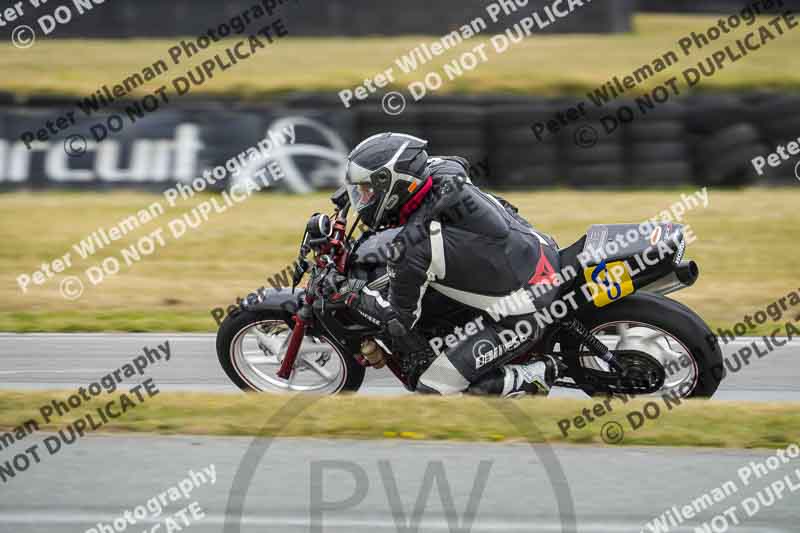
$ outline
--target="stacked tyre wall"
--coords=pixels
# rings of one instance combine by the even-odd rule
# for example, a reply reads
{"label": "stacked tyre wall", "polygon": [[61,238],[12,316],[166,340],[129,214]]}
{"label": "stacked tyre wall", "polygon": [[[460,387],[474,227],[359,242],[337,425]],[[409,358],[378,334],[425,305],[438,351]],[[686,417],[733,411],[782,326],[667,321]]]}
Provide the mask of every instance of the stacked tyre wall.
{"label": "stacked tyre wall", "polygon": [[[536,123],[545,123],[576,104],[576,98],[541,99],[505,96],[427,98],[396,117],[388,116],[376,105],[367,104],[358,108],[358,139],[382,131],[402,131],[417,134],[429,140],[434,153],[463,155],[472,161],[485,163],[475,172],[493,186],[504,188],[532,188],[552,186],[600,187],[657,187],[702,184],[729,185],[797,183],[795,162],[775,168],[766,165],[762,176],[756,173],[751,161],[756,156],[766,157],[779,146],[800,139],[800,96],[767,93],[699,95],[656,106],[643,114],[637,102],[621,100],[602,108],[588,107],[581,118],[563,126],[555,133],[536,136],[532,127]],[[319,107],[329,100],[310,96],[309,100],[297,99],[292,105],[303,107]],[[616,117],[623,106],[634,110],[634,119],[626,123]],[[589,141],[596,136],[596,142],[582,142],[582,132]]]}
{"label": "stacked tyre wall", "polygon": [[[335,95],[299,94],[259,103],[197,100],[159,110],[91,148],[90,125],[105,120],[98,114],[27,151],[19,137],[25,131],[35,131],[46,122],[75,109],[74,99],[38,98],[23,103],[0,99],[0,190],[60,188],[105,188],[123,187],[162,189],[179,180],[187,180],[214,165],[219,165],[262,140],[269,129],[288,117],[313,126],[297,128],[295,172],[315,188],[335,186],[346,153],[362,138],[383,131],[405,132],[429,139],[431,154],[464,156],[473,163],[473,175],[480,184],[500,189],[529,189],[547,187],[604,188],[680,187],[697,184],[732,186],[797,184],[798,163],[796,154],[776,167],[765,164],[760,176],[750,161],[756,157],[766,157],[800,137],[800,96],[762,93],[698,95],[656,106],[642,116],[635,102],[621,100],[600,109],[589,103],[582,116],[563,125],[554,133],[535,135],[533,124],[545,124],[575,105],[577,97],[550,99],[496,95],[428,97],[393,116],[383,111],[379,102],[367,101],[346,110]],[[203,149],[187,152],[174,160],[192,158],[191,168],[180,175],[172,163],[125,177],[129,168],[148,168],[149,161],[132,161],[143,141],[171,141],[189,123]],[[80,158],[64,155],[66,136],[80,134],[90,141],[90,150]],[[619,121],[621,108],[636,109],[634,120]],[[110,142],[116,145],[101,157],[99,145]],[[109,175],[108,155],[114,157],[114,176]],[[104,113],[125,115],[121,107]],[[326,154],[313,155],[322,146]],[[83,172],[82,179],[69,178]]]}
{"label": "stacked tyre wall", "polygon": [[648,12],[675,13],[718,14],[731,14],[756,4],[760,10],[774,13],[789,10],[796,12],[800,9],[800,0],[781,0],[781,2],[766,0],[762,2],[755,2],[751,0],[705,0],[701,1],[693,0],[638,0],[636,10]]}
{"label": "stacked tyre wall", "polygon": [[[530,0],[524,7],[499,18],[495,25],[486,10],[488,0],[405,0],[401,3],[364,0],[139,0],[133,2],[104,2],[93,0],[97,7],[59,27],[56,34],[60,38],[143,38],[192,36],[204,33],[207,28],[215,28],[222,22],[258,6],[268,11],[270,17],[281,17],[292,36],[442,35],[456,30],[476,17],[483,17],[491,31],[499,31],[551,3],[547,0]],[[570,15],[544,29],[544,33],[617,33],[630,31],[634,0],[605,0],[601,2],[588,3]],[[38,10],[26,9],[21,22],[38,29],[38,17],[53,14],[56,6],[73,3],[63,0],[46,4]]]}

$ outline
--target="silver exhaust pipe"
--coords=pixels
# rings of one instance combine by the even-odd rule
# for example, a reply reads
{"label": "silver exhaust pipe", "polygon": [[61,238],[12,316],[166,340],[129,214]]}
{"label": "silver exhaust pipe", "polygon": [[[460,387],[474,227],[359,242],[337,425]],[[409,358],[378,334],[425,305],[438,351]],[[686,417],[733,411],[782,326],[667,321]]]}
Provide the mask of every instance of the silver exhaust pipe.
{"label": "silver exhaust pipe", "polygon": [[683,261],[675,267],[674,271],[664,276],[649,284],[640,290],[663,295],[666,295],[691,286],[695,283],[699,276],[699,266],[693,261]]}

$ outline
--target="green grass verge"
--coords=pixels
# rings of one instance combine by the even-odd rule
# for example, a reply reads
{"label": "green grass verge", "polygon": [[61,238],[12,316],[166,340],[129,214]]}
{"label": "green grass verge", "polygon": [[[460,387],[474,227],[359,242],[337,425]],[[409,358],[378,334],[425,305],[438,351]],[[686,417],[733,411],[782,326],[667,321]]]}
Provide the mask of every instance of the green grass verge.
{"label": "green grass verge", "polygon": [[192,332],[199,333],[215,331],[215,324],[208,311],[173,311],[168,309],[134,310],[98,310],[92,312],[67,310],[39,311],[0,312],[0,331],[11,331],[21,333],[54,332],[95,332],[118,331],[144,333],[158,331],[183,332],[187,333]]}
{"label": "green grass verge", "polygon": [[[601,400],[525,399],[516,402],[475,398],[341,396],[318,398],[265,395],[224,395],[181,393],[158,393],[102,427],[99,432],[128,432],[162,434],[380,439],[412,439],[466,441],[519,441],[580,444],[604,444],[601,432],[604,424],[617,421],[625,432],[619,445],[698,446],[733,448],[779,448],[800,440],[800,411],[797,404],[771,403],[685,401],[669,410],[661,398],[653,400],[661,408],[661,415],[633,431],[627,417],[630,412],[643,410],[644,400],[628,401],[610,400],[612,411],[579,429],[571,429],[565,438],[558,425],[560,420],[575,418],[584,408],[593,409]],[[105,395],[45,425],[38,408],[54,399],[64,400],[70,392],[0,392],[0,429],[7,431],[32,418],[40,424],[40,430],[52,431],[96,410],[110,400]],[[293,417],[285,416],[281,410],[290,401],[306,407]]]}
{"label": "green grass verge", "polygon": [[[0,331],[216,331],[216,325],[209,312],[213,307],[226,306],[262,286],[295,258],[304,222],[311,213],[331,210],[327,194],[296,196],[272,193],[255,196],[221,214],[212,214],[206,223],[175,240],[165,226],[209,197],[203,195],[184,202],[89,258],[81,261],[71,246],[101,226],[107,228],[163,197],[153,195],[121,192],[116,193],[17,193],[0,195],[0,287]],[[796,266],[800,261],[800,226],[800,186],[794,188],[709,191],[709,206],[688,211],[683,221],[690,224],[698,239],[688,247],[686,256],[699,262],[702,276],[696,285],[673,296],[691,307],[714,327],[727,327],[798,287]],[[691,191],[687,190],[620,192],[554,190],[503,194],[542,231],[553,234],[563,247],[580,237],[592,223],[638,222],[654,216]],[[74,266],[40,286],[31,285],[25,294],[15,282],[20,273],[30,273],[70,250]],[[125,267],[120,251],[163,225],[166,245],[138,262]],[[85,270],[106,257],[117,257],[123,265],[120,273],[93,287],[86,281]],[[79,300],[69,301],[60,296],[59,285],[64,275],[78,275],[87,287]],[[761,334],[772,331],[776,326],[770,320],[750,333]],[[800,309],[793,308],[780,322],[797,317]]]}
{"label": "green grass verge", "polygon": [[[491,37],[488,33],[466,41],[411,73],[405,75],[394,63],[397,58],[423,43],[431,43],[442,36],[419,36],[359,38],[287,38],[216,76],[190,94],[225,95],[256,100],[266,96],[297,91],[325,91],[336,92],[362,84],[364,80],[393,67],[396,80],[392,88],[405,89],[410,82],[422,80],[428,72],[439,72],[446,81],[438,93],[475,93],[500,91],[531,94],[583,93],[601,85],[615,75],[621,78],[671,50],[680,56],[680,62],[655,76],[636,90],[648,91],[744,36],[755,27],[741,28],[722,37],[705,48],[684,56],[676,42],[693,31],[703,32],[718,21],[716,16],[636,15],[633,33],[609,35],[559,35],[531,37],[498,55],[490,43],[486,47],[487,61],[461,77],[448,81],[443,66]],[[105,84],[112,86],[160,59],[168,62],[170,70],[138,89],[138,95],[148,94],[234,43],[223,41],[178,65],[172,64],[167,51],[181,39],[95,40],[44,40],[31,48],[4,55],[0,89],[21,95],[53,93],[88,97]],[[730,64],[700,84],[700,90],[797,89],[800,85],[800,32],[796,29],[784,34],[735,64]],[[759,23],[765,23],[770,17],[762,17]]]}

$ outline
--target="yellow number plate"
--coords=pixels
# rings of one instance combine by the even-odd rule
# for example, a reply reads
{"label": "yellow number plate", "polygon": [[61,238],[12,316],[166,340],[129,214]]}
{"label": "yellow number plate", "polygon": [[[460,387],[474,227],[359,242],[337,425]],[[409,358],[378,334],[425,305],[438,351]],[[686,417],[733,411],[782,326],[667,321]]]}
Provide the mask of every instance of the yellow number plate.
{"label": "yellow number plate", "polygon": [[607,263],[603,261],[598,266],[585,268],[584,273],[587,288],[589,292],[585,293],[587,297],[592,299],[596,307],[603,307],[634,292],[634,287],[628,267],[624,261],[618,261]]}

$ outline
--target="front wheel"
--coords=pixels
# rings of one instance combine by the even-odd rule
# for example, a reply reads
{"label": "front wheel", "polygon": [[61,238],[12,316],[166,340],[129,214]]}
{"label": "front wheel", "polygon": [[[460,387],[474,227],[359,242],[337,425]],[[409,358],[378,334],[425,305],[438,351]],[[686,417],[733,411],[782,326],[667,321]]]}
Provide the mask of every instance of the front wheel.
{"label": "front wheel", "polygon": [[[646,353],[659,361],[664,369],[666,376],[662,389],[656,392],[660,395],[669,394],[685,398],[692,397],[711,397],[716,391],[724,375],[722,354],[715,337],[702,319],[685,305],[664,296],[647,293],[636,293],[606,307],[582,311],[578,319],[612,351],[632,350]],[[586,346],[576,346],[577,342],[570,339],[565,341],[561,350],[579,355],[578,363],[581,367],[604,372],[608,372],[608,366],[603,360],[590,354]],[[584,389],[589,395],[595,391]]]}
{"label": "front wheel", "polygon": [[291,330],[278,314],[267,311],[242,311],[233,316],[229,315],[222,323],[218,332],[216,345],[219,362],[230,380],[244,391],[267,392],[298,392],[322,394],[335,394],[341,392],[358,390],[364,378],[365,368],[358,364],[351,355],[343,353],[325,337],[305,336],[295,363],[295,368],[287,381],[279,377],[277,373],[287,349]]}

